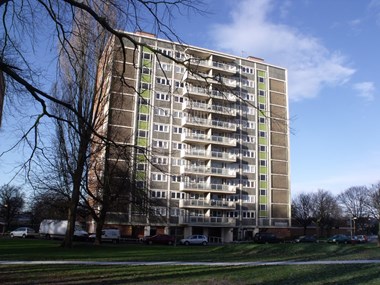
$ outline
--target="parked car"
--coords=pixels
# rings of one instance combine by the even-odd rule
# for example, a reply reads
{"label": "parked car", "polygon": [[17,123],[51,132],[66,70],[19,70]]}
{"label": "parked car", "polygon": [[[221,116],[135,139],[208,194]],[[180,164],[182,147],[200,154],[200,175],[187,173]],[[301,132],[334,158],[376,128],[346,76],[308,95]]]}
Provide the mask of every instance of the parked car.
{"label": "parked car", "polygon": [[207,236],[203,235],[192,235],[180,240],[180,244],[187,245],[192,245],[190,244],[197,245],[206,245],[208,244],[208,240]]}
{"label": "parked car", "polygon": [[28,227],[22,227],[15,229],[16,230],[10,232],[10,237],[12,238],[16,237],[27,238],[32,238],[36,237],[37,233],[32,228]]}
{"label": "parked car", "polygon": [[297,243],[316,243],[317,241],[316,237],[314,236],[308,235],[304,235],[306,236],[301,236],[295,239],[294,241]]}
{"label": "parked car", "polygon": [[337,244],[342,243],[346,244],[351,242],[351,239],[347,236],[343,234],[337,234],[339,235],[335,235],[327,239],[327,242],[330,243],[335,243]]}
{"label": "parked car", "polygon": [[168,235],[164,234],[158,234],[153,236],[147,237],[144,239],[145,243],[150,245],[153,244],[162,244],[173,245],[175,242],[175,237],[173,236]]}
{"label": "parked car", "polygon": [[357,239],[359,242],[360,243],[367,243],[368,241],[368,237],[365,235],[357,235]]}
{"label": "parked car", "polygon": [[276,234],[265,232],[258,232],[260,233],[256,233],[254,237],[254,242],[257,243],[278,243],[282,241],[275,235]]}

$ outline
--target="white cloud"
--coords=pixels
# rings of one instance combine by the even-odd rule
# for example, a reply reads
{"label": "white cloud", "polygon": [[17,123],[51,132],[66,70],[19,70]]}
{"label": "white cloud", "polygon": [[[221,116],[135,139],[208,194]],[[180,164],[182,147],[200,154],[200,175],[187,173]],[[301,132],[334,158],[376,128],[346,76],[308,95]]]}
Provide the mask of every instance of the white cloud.
{"label": "white cloud", "polygon": [[303,34],[295,28],[289,26],[274,22],[270,20],[271,13],[283,9],[274,5],[278,3],[271,0],[244,0],[237,3],[231,12],[231,22],[224,24],[215,25],[212,32],[212,35],[219,49],[239,54],[243,51],[247,54],[265,59],[272,64],[286,67],[289,71],[289,95],[292,100],[300,100],[304,98],[311,98],[317,96],[321,89],[326,85],[332,86],[342,84],[348,81],[355,70],[347,66],[347,62],[344,56],[336,52],[331,52],[316,38],[312,36]]}
{"label": "white cloud", "polygon": [[375,95],[375,87],[373,82],[360,82],[362,83],[357,83],[353,85],[353,88],[358,92],[358,96],[367,99],[368,101],[372,101],[374,99]]}

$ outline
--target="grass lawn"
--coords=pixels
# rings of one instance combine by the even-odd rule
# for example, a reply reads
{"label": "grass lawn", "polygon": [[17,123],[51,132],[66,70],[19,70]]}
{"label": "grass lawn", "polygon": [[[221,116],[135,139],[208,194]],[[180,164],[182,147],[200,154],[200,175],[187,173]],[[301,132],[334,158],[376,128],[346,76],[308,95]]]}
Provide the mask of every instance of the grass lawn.
{"label": "grass lawn", "polygon": [[[349,265],[307,265],[247,266],[226,266],[222,267],[212,266],[163,265],[157,266],[81,265],[0,265],[0,284],[380,284],[379,264],[351,264]],[[278,261],[341,260],[380,259],[380,249],[374,244],[355,245],[305,244],[233,244],[213,246],[151,246],[135,244],[105,244],[101,246],[95,246],[89,243],[78,243],[71,249],[60,248],[58,241],[11,239],[1,238],[0,243],[0,260],[67,260],[98,261],[207,261],[212,262],[235,261],[239,262],[248,261]]]}

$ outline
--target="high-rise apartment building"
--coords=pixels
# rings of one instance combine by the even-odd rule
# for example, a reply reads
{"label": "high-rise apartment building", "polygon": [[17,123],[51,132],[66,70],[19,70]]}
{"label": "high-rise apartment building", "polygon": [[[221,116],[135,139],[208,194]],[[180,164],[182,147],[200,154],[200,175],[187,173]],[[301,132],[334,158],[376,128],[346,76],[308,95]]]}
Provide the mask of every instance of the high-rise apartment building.
{"label": "high-rise apartment building", "polygon": [[[265,228],[285,228],[290,227],[289,140],[287,78],[287,69],[268,64],[261,59],[253,57],[245,58],[156,38],[154,35],[143,33],[126,33],[129,37],[147,46],[136,45],[126,39],[124,53],[116,39],[110,44],[111,56],[106,63],[112,66],[106,93],[109,98],[104,129],[112,140],[136,146],[131,156],[135,183],[148,194],[152,211],[145,213],[133,210],[133,206],[129,204],[133,197],[126,200],[125,210],[111,210],[106,223],[121,226],[127,235],[165,233],[178,235],[205,234],[213,241],[227,242],[251,237],[255,231]],[[107,162],[113,159],[111,150],[101,156]],[[149,47],[157,50],[159,54],[153,53]]]}

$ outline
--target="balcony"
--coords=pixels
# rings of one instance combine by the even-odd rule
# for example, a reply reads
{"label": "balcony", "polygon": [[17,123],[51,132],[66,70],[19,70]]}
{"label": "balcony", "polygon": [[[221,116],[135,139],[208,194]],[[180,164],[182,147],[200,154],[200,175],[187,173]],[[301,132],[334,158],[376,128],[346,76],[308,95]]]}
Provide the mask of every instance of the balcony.
{"label": "balcony", "polygon": [[198,149],[192,148],[194,149],[182,149],[181,152],[181,157],[189,159],[193,158],[198,159],[204,159],[204,160],[208,159],[219,160],[227,162],[236,162],[236,154],[227,153],[225,152],[211,151],[207,151],[203,149]]}
{"label": "balcony", "polygon": [[227,115],[236,116],[236,110],[235,108],[227,107],[219,105],[203,103],[188,100],[183,102],[183,106],[182,109],[183,111],[194,110],[198,110],[207,112],[211,112],[219,114]]}
{"label": "balcony", "polygon": [[182,120],[182,126],[185,127],[194,127],[205,129],[212,128],[216,129],[220,129],[224,131],[230,131],[235,132],[237,128],[236,124],[234,123],[218,120],[211,120],[198,117],[183,117]]}
{"label": "balcony", "polygon": [[184,200],[180,200],[179,207],[182,208],[188,208],[215,209],[228,210],[235,209],[235,202],[219,200],[210,200],[190,199],[182,199]]}
{"label": "balcony", "polygon": [[220,61],[212,61],[212,64],[213,68],[218,70],[224,72],[232,74],[235,74],[237,69],[236,70],[236,66],[231,64],[219,62]]}
{"label": "balcony", "polygon": [[190,95],[200,98],[210,98],[210,92],[208,88],[197,86],[192,85],[188,85],[183,88],[184,92],[183,95],[186,96],[190,96]]}
{"label": "balcony", "polygon": [[181,182],[180,185],[180,189],[181,191],[202,192],[214,193],[227,194],[235,194],[236,192],[236,186],[231,185],[219,184],[202,183],[188,182]]}
{"label": "balcony", "polygon": [[213,81],[214,83],[218,83],[231,88],[236,88],[237,84],[236,80],[233,78],[221,76],[217,76]]}
{"label": "balcony", "polygon": [[232,147],[236,147],[236,142],[237,144],[236,138],[232,138],[213,135],[214,136],[204,135],[206,134],[188,133],[182,133],[181,137],[182,141],[183,142],[187,143],[208,144],[212,143],[213,144],[224,146]]}
{"label": "balcony", "polygon": [[180,224],[185,224],[192,225],[197,226],[195,225],[202,226],[208,226],[212,227],[213,226],[217,227],[224,226],[235,226],[236,222],[236,218],[222,217],[214,217],[194,216],[186,216],[184,217],[180,217]]}
{"label": "balcony", "polygon": [[212,90],[210,95],[211,95],[212,98],[220,99],[229,101],[234,102],[236,102],[236,96],[232,93],[228,92],[224,92],[217,90]]}
{"label": "balcony", "polygon": [[231,178],[235,178],[236,176],[236,170],[232,169],[203,166],[181,166],[181,174],[194,174],[208,176],[222,177]]}

